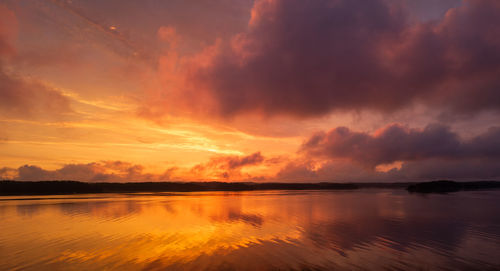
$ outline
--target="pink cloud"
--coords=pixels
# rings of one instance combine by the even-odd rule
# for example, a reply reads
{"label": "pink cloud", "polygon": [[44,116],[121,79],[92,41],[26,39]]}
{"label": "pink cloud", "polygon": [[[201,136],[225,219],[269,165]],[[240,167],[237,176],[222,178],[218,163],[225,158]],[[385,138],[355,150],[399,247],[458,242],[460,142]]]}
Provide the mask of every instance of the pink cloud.
{"label": "pink cloud", "polygon": [[319,116],[337,110],[357,110],[370,109],[385,112],[393,112],[416,102],[455,112],[472,113],[484,110],[498,110],[500,105],[499,87],[500,57],[498,53],[500,49],[499,4],[493,0],[470,0],[455,8],[450,9],[443,18],[427,21],[410,21],[406,7],[395,1],[306,1],[260,0],[255,2],[247,30],[238,34],[227,40],[219,40],[215,45],[193,57],[184,57],[176,63],[175,74],[166,72],[162,75],[177,81],[162,90],[166,98],[156,105],[172,108],[174,103],[188,111],[230,117],[240,114],[255,113],[266,115],[291,115],[297,117]]}
{"label": "pink cloud", "polygon": [[18,23],[17,18],[14,12],[9,9],[4,5],[0,4],[0,56],[10,55],[15,53],[15,48],[14,43],[17,38],[18,28]]}
{"label": "pink cloud", "polygon": [[0,174],[4,174],[3,178],[15,176],[15,179],[25,181],[54,180],[74,180],[92,182],[133,182],[156,181],[169,181],[176,168],[169,168],[162,174],[156,174],[144,173],[144,166],[121,161],[101,161],[84,164],[67,164],[58,169],[52,170],[47,170],[35,165],[25,165],[16,169],[6,168],[0,170]]}
{"label": "pink cloud", "polygon": [[58,118],[65,114],[71,113],[70,103],[68,98],[58,91],[38,81],[31,79],[24,79],[12,72],[8,72],[6,68],[5,62],[15,56],[16,52],[15,44],[17,36],[17,19],[15,13],[4,6],[0,4],[0,102],[0,115],[17,118],[41,118],[45,117]]}

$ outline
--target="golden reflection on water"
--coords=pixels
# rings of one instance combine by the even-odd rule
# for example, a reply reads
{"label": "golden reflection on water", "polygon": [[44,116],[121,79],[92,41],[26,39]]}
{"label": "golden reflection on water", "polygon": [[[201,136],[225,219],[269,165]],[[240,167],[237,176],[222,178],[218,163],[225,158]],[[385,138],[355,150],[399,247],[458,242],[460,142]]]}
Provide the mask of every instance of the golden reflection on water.
{"label": "golden reflection on water", "polygon": [[500,250],[499,192],[475,192],[447,195],[415,196],[399,191],[363,190],[348,192],[250,192],[230,193],[224,192],[145,194],[111,194],[71,196],[15,197],[0,197],[0,269],[57,270],[204,270],[343,269],[416,269],[434,267],[452,267],[491,268],[500,267],[500,261],[495,256]]}

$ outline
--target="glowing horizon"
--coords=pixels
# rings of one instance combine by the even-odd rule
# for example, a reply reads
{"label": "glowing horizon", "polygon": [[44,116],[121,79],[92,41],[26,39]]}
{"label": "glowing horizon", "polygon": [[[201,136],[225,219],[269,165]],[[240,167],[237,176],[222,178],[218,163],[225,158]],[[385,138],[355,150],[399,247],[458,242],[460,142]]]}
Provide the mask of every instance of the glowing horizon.
{"label": "glowing horizon", "polygon": [[149,0],[144,2],[56,0],[35,2],[8,0],[0,3],[0,179],[34,180],[69,179],[84,181],[274,181],[307,182],[330,180],[334,182],[409,181],[445,178],[463,180],[500,179],[500,110],[500,41],[499,2],[491,0],[410,1],[406,0],[378,0],[365,4],[361,1],[320,1],[314,2],[271,0],[168,2]]}

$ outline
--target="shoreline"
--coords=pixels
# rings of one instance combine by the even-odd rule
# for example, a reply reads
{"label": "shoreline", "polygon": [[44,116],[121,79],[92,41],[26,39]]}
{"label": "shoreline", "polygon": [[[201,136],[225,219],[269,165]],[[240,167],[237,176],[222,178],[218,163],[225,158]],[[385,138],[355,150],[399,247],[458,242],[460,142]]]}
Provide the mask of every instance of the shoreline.
{"label": "shoreline", "polygon": [[471,191],[500,189],[500,181],[484,181],[460,182],[444,180],[439,181],[419,182],[371,183],[332,183],[328,182],[312,183],[264,183],[242,182],[139,182],[117,183],[110,182],[92,183],[76,181],[55,180],[53,181],[22,181],[2,180],[0,183],[0,196],[29,195],[60,195],[83,194],[122,193],[165,192],[192,192],[219,191],[223,192],[281,190],[347,190],[370,189],[404,189],[411,193],[419,193],[423,194],[434,193],[449,193],[461,191]]}

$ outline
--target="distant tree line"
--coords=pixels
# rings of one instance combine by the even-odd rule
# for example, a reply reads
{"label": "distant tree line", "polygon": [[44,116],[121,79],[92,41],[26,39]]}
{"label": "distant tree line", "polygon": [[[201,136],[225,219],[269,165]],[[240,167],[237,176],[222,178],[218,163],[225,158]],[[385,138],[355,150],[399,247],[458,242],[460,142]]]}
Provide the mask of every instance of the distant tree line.
{"label": "distant tree line", "polygon": [[267,190],[351,190],[363,188],[400,189],[405,189],[412,193],[445,193],[463,191],[493,189],[500,189],[500,182],[494,181],[458,182],[445,180],[417,183],[332,183],[328,182],[314,183],[264,183],[242,182],[140,182],[118,183],[105,182],[99,183],[89,183],[85,182],[61,180],[62,181],[37,181],[33,182],[21,181],[4,180],[0,182],[0,195],[35,195],[68,194],[107,193],[161,192],[184,192],[207,191],[244,191]]}
{"label": "distant tree line", "polygon": [[33,195],[56,194],[73,194],[96,193],[120,193],[143,192],[180,192],[203,191],[241,191],[264,190],[329,190],[356,189],[359,187],[355,184],[331,183],[254,183],[232,182],[141,182],[119,183],[90,183],[74,181],[42,181],[30,182],[5,180],[7,181],[0,181],[0,194],[5,195]]}

